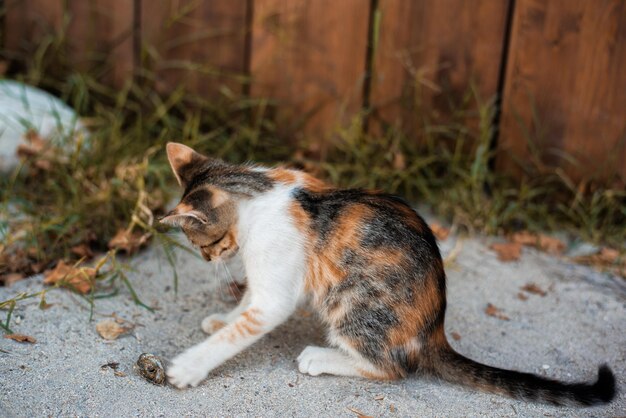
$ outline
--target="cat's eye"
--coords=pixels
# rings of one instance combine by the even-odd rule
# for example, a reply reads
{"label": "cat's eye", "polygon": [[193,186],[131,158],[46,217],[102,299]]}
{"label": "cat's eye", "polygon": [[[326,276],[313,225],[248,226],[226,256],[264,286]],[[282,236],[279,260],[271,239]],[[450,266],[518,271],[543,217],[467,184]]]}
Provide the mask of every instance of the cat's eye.
{"label": "cat's eye", "polygon": [[201,246],[200,248],[205,248],[213,246],[219,242],[226,236],[227,232],[225,232],[221,237],[211,243],[210,244]]}

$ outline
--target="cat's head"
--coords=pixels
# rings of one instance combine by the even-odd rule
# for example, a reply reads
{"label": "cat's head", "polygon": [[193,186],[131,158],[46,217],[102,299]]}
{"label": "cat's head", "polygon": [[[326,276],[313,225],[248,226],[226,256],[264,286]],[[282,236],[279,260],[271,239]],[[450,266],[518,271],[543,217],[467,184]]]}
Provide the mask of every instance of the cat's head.
{"label": "cat's head", "polygon": [[189,147],[176,143],[168,143],[166,148],[169,161],[174,174],[181,186],[185,189],[180,203],[159,221],[167,224],[180,227],[193,245],[199,248],[206,261],[225,259],[232,257],[239,249],[236,239],[237,235],[237,213],[235,201],[233,194],[211,181],[211,175],[206,174],[212,171],[222,171],[229,166],[218,160],[211,159],[196,152]]}

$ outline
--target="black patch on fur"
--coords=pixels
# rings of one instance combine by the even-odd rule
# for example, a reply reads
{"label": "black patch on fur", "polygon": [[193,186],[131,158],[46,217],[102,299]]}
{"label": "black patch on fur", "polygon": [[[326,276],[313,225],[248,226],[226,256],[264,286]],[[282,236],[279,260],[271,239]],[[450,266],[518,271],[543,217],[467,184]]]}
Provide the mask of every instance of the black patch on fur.
{"label": "black patch on fur", "polygon": [[394,312],[390,307],[372,300],[365,300],[355,305],[337,325],[337,331],[351,340],[357,342],[357,348],[361,354],[373,362],[379,364],[385,361],[383,357],[388,331],[399,324],[399,320]]}
{"label": "black patch on fur", "polygon": [[606,365],[602,365],[598,371],[598,379],[594,382],[570,383],[562,382],[529,373],[501,369],[481,364],[465,357],[449,349],[442,357],[437,374],[446,380],[471,386],[476,385],[485,388],[491,387],[493,392],[503,391],[513,397],[531,401],[543,402],[555,405],[572,405],[590,406],[610,402],[616,396],[615,378],[610,368]]}
{"label": "black patch on fur", "polygon": [[189,193],[199,186],[205,184],[216,186],[223,190],[236,195],[252,196],[267,191],[273,187],[274,183],[265,173],[259,171],[255,171],[243,166],[232,165],[216,160],[211,160],[206,162],[203,166],[197,169],[191,181],[185,186],[185,194]]}

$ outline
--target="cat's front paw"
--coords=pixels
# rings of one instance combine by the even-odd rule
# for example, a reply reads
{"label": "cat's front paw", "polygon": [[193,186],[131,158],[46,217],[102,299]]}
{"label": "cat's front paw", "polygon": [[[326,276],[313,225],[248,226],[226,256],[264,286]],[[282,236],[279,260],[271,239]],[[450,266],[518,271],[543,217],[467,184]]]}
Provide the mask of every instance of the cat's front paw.
{"label": "cat's front paw", "polygon": [[224,327],[227,323],[226,318],[226,314],[220,313],[215,313],[204,318],[201,324],[201,327],[204,332],[208,334],[212,334],[218,330]]}
{"label": "cat's front paw", "polygon": [[189,386],[195,387],[208,376],[208,371],[202,365],[205,359],[206,354],[203,346],[196,346],[187,350],[173,359],[170,366],[166,371],[167,379],[169,383],[181,389],[183,389]]}

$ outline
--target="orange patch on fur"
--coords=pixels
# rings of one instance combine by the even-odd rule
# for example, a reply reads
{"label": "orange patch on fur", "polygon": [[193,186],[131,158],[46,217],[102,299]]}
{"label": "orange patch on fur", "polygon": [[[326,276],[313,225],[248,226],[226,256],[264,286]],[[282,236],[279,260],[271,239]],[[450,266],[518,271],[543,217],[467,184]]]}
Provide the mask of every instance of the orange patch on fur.
{"label": "orange patch on fur", "polygon": [[328,191],[333,188],[322,181],[314,177],[309,174],[303,172],[302,174],[303,184],[304,188],[311,192],[318,193]]}
{"label": "orange patch on fur", "polygon": [[267,176],[276,181],[289,185],[295,183],[297,180],[297,176],[293,171],[281,168],[271,169],[267,174]]}
{"label": "orange patch on fur", "polygon": [[261,331],[262,322],[258,319],[259,309],[252,308],[243,312],[239,318],[232,324],[232,328],[223,338],[227,339],[230,343],[234,343],[238,339],[258,335]]}
{"label": "orange patch on fur", "polygon": [[309,224],[310,220],[307,214],[298,202],[292,202],[289,208],[289,213],[291,216],[297,229],[302,233],[310,236],[309,231]]}
{"label": "orange patch on fur", "polygon": [[422,329],[431,321],[436,317],[442,308],[443,299],[438,288],[437,272],[443,270],[435,268],[423,282],[425,286],[415,289],[415,297],[413,303],[397,306],[395,310],[397,315],[400,320],[400,325],[390,330],[388,335],[390,346],[395,347],[404,346],[409,343],[412,339],[418,335],[418,330]]}
{"label": "orange patch on fur", "polygon": [[349,249],[357,249],[359,245],[360,232],[358,227],[363,223],[363,219],[371,214],[371,209],[363,205],[355,204],[345,210],[337,222],[337,226],[320,252],[311,252],[308,264],[308,270],[305,280],[305,290],[314,294],[314,300],[319,302],[328,289],[332,286],[342,281],[345,277],[346,273],[340,269],[339,264],[344,250]]}
{"label": "orange patch on fur", "polygon": [[195,209],[189,204],[182,202],[181,202],[175,207],[174,214],[182,214],[187,213]]}
{"label": "orange patch on fur", "polygon": [[372,380],[387,381],[396,380],[402,377],[392,371],[382,371],[374,372],[368,371],[361,369],[357,369],[361,376],[368,379]]}

